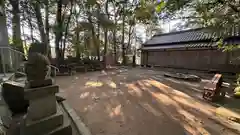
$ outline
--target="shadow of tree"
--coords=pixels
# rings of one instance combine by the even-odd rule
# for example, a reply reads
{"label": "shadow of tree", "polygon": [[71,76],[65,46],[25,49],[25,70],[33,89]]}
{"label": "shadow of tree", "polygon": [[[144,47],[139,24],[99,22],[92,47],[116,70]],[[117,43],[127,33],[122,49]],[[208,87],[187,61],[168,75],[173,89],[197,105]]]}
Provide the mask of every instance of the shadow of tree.
{"label": "shadow of tree", "polygon": [[[178,83],[174,83],[176,82],[176,80],[174,81],[167,79],[161,79],[161,82],[180,91],[192,96],[193,97],[201,101],[207,102],[207,101],[203,100],[202,97],[203,87],[205,83],[201,83],[197,85],[198,84],[193,85],[189,85],[189,82],[185,83],[187,82],[182,81],[178,81]],[[228,108],[237,112],[240,112],[239,99],[236,99],[230,96],[234,93],[233,92],[231,88],[220,88],[225,91],[226,91],[228,96],[223,100],[222,101],[214,102],[208,102],[210,104],[216,107],[224,107]],[[156,80],[158,80],[155,78],[151,78]]]}
{"label": "shadow of tree", "polygon": [[[148,87],[148,92],[150,92],[153,96],[157,98],[160,104],[164,106],[163,111],[165,109],[174,114],[174,111],[176,116],[179,116],[179,122],[184,122],[185,120],[190,118],[191,119],[182,125],[192,123],[191,126],[196,128],[197,126],[197,129],[189,130],[189,128],[188,127],[189,132],[195,131],[194,135],[198,130],[198,133],[205,134],[216,134],[218,131],[218,134],[222,134],[222,130],[224,130],[224,128],[221,129],[220,126],[215,124],[216,128],[214,126],[214,122],[210,121],[208,118],[213,116],[214,114],[214,110],[215,108],[206,103],[201,100],[196,100],[195,98],[193,99],[194,96],[186,94],[180,91],[177,91],[180,89],[174,89],[171,87],[155,80],[149,79],[151,80],[143,80],[143,84],[148,83],[145,87]],[[149,85],[150,84],[153,86],[149,87]],[[155,91],[154,89],[150,87],[154,87]],[[191,100],[193,102],[188,102]],[[203,120],[205,124],[201,124],[203,123]]]}

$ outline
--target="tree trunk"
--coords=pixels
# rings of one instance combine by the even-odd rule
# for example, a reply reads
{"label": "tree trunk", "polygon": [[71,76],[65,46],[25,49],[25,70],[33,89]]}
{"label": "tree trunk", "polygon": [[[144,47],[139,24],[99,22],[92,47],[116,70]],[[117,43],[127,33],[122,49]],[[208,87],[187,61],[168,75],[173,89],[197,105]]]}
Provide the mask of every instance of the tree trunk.
{"label": "tree trunk", "polygon": [[40,9],[40,4],[38,2],[34,2],[33,5],[34,10],[36,15],[37,23],[40,34],[41,40],[44,44],[44,53],[47,54],[48,52],[47,47],[48,49],[48,42],[46,34],[44,28],[43,20],[42,19],[42,15]]}
{"label": "tree trunk", "polygon": [[33,31],[32,18],[31,20],[32,16],[32,15],[29,11],[29,9],[25,10],[27,11],[27,14],[29,14],[29,18],[28,16],[27,19],[30,29],[30,34],[32,42],[33,44],[34,40]]}
{"label": "tree trunk", "polygon": [[117,49],[116,36],[116,30],[113,30],[113,40],[114,54],[114,61],[116,65],[118,63],[117,58]]}
{"label": "tree trunk", "polygon": [[[113,31],[113,45],[114,57],[114,61],[116,65],[118,63],[118,59],[116,58],[118,58],[117,53],[117,47],[116,36],[116,32],[117,32],[115,28]],[[116,6],[113,6],[115,12],[114,19],[114,24],[117,25],[117,14],[119,9],[120,9],[119,7],[116,11]],[[115,5],[115,3],[112,4]]]}
{"label": "tree trunk", "polygon": [[79,45],[80,47],[79,42],[79,32],[76,32],[76,41],[77,39],[76,46],[76,56],[79,60],[80,56],[80,50]]}
{"label": "tree trunk", "polygon": [[62,25],[62,16],[61,18],[62,14],[62,0],[58,0],[57,3],[57,12],[56,17],[57,29],[55,31],[55,37],[56,35],[55,42],[55,47],[56,51],[55,51],[56,53],[57,63],[60,64],[60,61],[64,60],[64,56],[62,59],[60,48],[61,35],[62,31],[61,33]]}
{"label": "tree trunk", "polygon": [[100,62],[100,43],[101,45],[100,38],[100,25],[98,21],[97,28],[97,38],[98,42],[96,48],[97,58]]}
{"label": "tree trunk", "polygon": [[104,32],[104,68],[106,68],[107,64],[107,51],[108,37],[108,31],[105,27]]}
{"label": "tree trunk", "polygon": [[[23,11],[23,15],[24,21],[25,19],[28,24],[27,26],[29,27],[30,33],[30,38],[33,44],[34,41],[33,32],[32,17],[32,13],[30,12],[32,9],[33,8],[28,8],[27,10],[26,7]],[[23,39],[25,43],[27,39],[28,41],[29,39],[29,37]],[[22,26],[23,36],[24,34],[24,29]],[[23,46],[25,50],[26,43],[24,47],[24,44]]]}
{"label": "tree trunk", "polygon": [[64,38],[63,45],[62,51],[63,49],[62,54],[64,57],[65,52],[67,37],[68,35],[69,25],[73,12],[73,0],[71,0],[71,3],[70,14],[68,18],[65,30]]}
{"label": "tree trunk", "polygon": [[19,0],[10,0],[10,4],[12,5],[12,15],[13,13],[12,21],[13,35],[12,33],[13,37],[12,36],[13,40],[13,44],[16,45],[16,46],[18,50],[18,51],[23,52],[23,46],[21,38],[21,31],[20,16],[19,4]]}
{"label": "tree trunk", "polygon": [[23,52],[25,53],[26,48],[27,44],[27,42],[25,41],[27,41],[25,37],[24,26],[22,25],[21,24],[23,36]]}
{"label": "tree trunk", "polygon": [[47,44],[46,46],[47,48],[46,47],[47,51],[46,49],[49,58],[51,58],[51,49],[50,45],[49,41],[50,43],[49,34],[50,29],[49,24],[49,4],[48,0],[45,0],[45,28],[46,36],[45,34],[46,40],[46,44]]}
{"label": "tree trunk", "polygon": [[131,40],[132,42],[131,38],[133,31],[132,27],[134,26],[130,25],[128,33],[128,40],[127,47],[125,49],[126,52],[129,48],[131,44]]}
{"label": "tree trunk", "polygon": [[[104,28],[104,68],[106,68],[107,64],[107,51],[108,37],[108,29],[106,28]],[[107,15],[107,16],[109,20],[108,6],[108,0],[107,0],[105,6],[105,11]]]}
{"label": "tree trunk", "polygon": [[[97,58],[100,62],[100,43],[101,45],[100,40],[100,24],[98,20],[97,25],[97,37],[98,43],[96,48]],[[100,6],[98,3],[97,6],[98,11],[100,11]]]}
{"label": "tree trunk", "polygon": [[[77,30],[75,31],[76,39],[75,46],[76,44],[75,48],[76,54],[76,58],[80,59],[79,58],[81,57],[80,50],[80,44],[78,43],[80,43],[79,39],[80,41],[80,37],[79,34],[81,33]],[[77,25],[78,27],[78,19],[76,18],[78,18],[80,13],[78,12],[77,11],[76,5],[74,8],[75,20],[77,21],[75,22]]]}
{"label": "tree trunk", "polygon": [[[91,32],[93,40],[94,47],[96,47],[97,49],[97,53],[99,52],[98,49],[98,45],[99,46],[96,40],[96,33],[94,27],[92,27],[91,30]],[[93,24],[91,15],[92,14],[88,13],[88,19],[89,23]],[[100,52],[99,54],[96,55],[99,55],[100,56]],[[99,58],[100,58],[101,57],[99,57]]]}
{"label": "tree trunk", "polygon": [[136,65],[136,55],[134,54],[132,58],[132,66],[135,67]]}
{"label": "tree trunk", "polygon": [[[1,46],[8,47],[9,45],[8,34],[6,20],[6,16],[5,12],[4,7],[5,6],[4,1],[0,1],[0,44]],[[1,49],[0,62],[1,67],[0,68],[0,72],[2,73],[6,73],[7,71],[7,66],[10,66],[10,69],[14,63],[12,65],[11,61],[10,54],[6,49],[5,51]]]}
{"label": "tree trunk", "polygon": [[121,41],[122,47],[122,64],[125,65],[126,63],[125,50],[125,42],[124,44],[125,36],[124,38],[125,34],[124,36],[125,32],[124,29],[125,31],[125,16],[126,18],[125,13],[125,9],[123,5],[123,18],[122,22],[123,20],[122,27],[122,37]]}

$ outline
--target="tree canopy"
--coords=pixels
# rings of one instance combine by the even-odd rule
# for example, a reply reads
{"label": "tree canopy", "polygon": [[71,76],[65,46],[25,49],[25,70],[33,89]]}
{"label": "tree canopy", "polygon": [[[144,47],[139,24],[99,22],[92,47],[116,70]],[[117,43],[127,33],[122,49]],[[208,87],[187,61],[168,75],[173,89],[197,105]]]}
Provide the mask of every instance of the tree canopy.
{"label": "tree canopy", "polygon": [[116,62],[122,59],[122,64],[126,63],[125,56],[130,52],[134,53],[130,50],[136,50],[137,45],[144,40],[137,31],[140,25],[144,27],[146,34],[150,37],[156,32],[161,32],[163,31],[160,26],[160,22],[166,19],[180,19],[186,23],[182,23],[176,30],[193,27],[214,27],[220,29],[227,29],[238,25],[239,21],[239,3],[234,0],[210,0],[208,1],[200,0],[117,0],[38,0],[34,1],[28,0],[5,0],[4,3],[8,23],[8,28],[12,31],[11,35],[12,43],[18,51],[23,51],[24,45],[28,45],[36,41],[42,42],[46,49],[45,51],[51,56],[51,51],[55,51],[56,56],[59,61],[68,55],[73,55],[79,58],[81,57],[96,56],[100,61],[100,56],[104,57],[108,54],[113,54],[114,58]]}

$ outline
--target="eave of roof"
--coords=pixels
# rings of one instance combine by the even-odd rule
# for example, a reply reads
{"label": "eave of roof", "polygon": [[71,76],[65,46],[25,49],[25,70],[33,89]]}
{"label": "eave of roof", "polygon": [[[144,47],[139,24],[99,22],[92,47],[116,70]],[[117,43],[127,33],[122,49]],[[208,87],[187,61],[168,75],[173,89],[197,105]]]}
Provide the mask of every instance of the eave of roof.
{"label": "eave of roof", "polygon": [[185,48],[203,48],[201,47],[207,48],[211,48],[216,47],[218,46],[217,42],[201,42],[197,43],[183,44],[164,45],[162,46],[144,46],[140,49],[143,50],[151,50],[166,49],[170,49]]}
{"label": "eave of roof", "polygon": [[185,32],[196,31],[206,29],[208,28],[204,27],[202,28],[189,29],[180,31],[176,31],[165,33],[157,33],[152,37],[157,36],[161,36],[168,35],[177,34]]}

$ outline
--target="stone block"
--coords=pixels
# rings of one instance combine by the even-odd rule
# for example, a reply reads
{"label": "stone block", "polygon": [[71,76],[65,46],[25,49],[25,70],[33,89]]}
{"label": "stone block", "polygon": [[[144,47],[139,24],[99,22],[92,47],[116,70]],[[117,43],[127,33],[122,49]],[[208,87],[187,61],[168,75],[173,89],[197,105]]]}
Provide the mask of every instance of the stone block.
{"label": "stone block", "polygon": [[3,82],[2,89],[2,96],[11,111],[12,111],[13,115],[16,114],[21,113],[25,113],[29,104],[28,99],[27,101],[24,97],[24,88],[25,84],[12,81],[8,81],[4,83]]}
{"label": "stone block", "polygon": [[55,95],[52,95],[48,96],[32,100],[29,101],[28,113],[27,114],[28,118],[32,120],[38,120],[42,118],[47,117],[56,113],[57,111],[57,106],[56,99]]}
{"label": "stone block", "polygon": [[64,116],[64,120],[62,125],[57,128],[46,134],[44,135],[72,135],[72,128],[68,119],[67,120],[67,116]]}
{"label": "stone block", "polygon": [[63,109],[62,107],[58,105],[58,109],[62,112],[63,112],[63,118],[64,118],[63,120],[63,124],[57,128],[50,132],[44,135],[72,135],[72,128],[70,122],[70,120],[68,114],[64,111],[64,107]]}
{"label": "stone block", "polygon": [[66,100],[62,95],[56,95],[56,99],[58,103],[63,101]]}
{"label": "stone block", "polygon": [[28,116],[26,116],[25,120],[22,124],[21,129],[21,135],[41,135],[46,134],[53,131],[54,130],[62,126],[63,124],[63,114],[59,109],[56,114],[50,116],[37,121],[33,121],[29,119],[28,120]]}
{"label": "stone block", "polygon": [[53,84],[53,80],[51,79],[46,79],[44,80],[39,80],[29,81],[28,83],[28,87],[31,88],[43,87],[52,85]]}
{"label": "stone block", "polygon": [[24,94],[25,99],[29,100],[38,99],[36,98],[41,98],[51,95],[55,95],[55,92],[56,94],[59,90],[59,86],[55,85],[52,85],[48,86],[35,88],[25,89]]}

